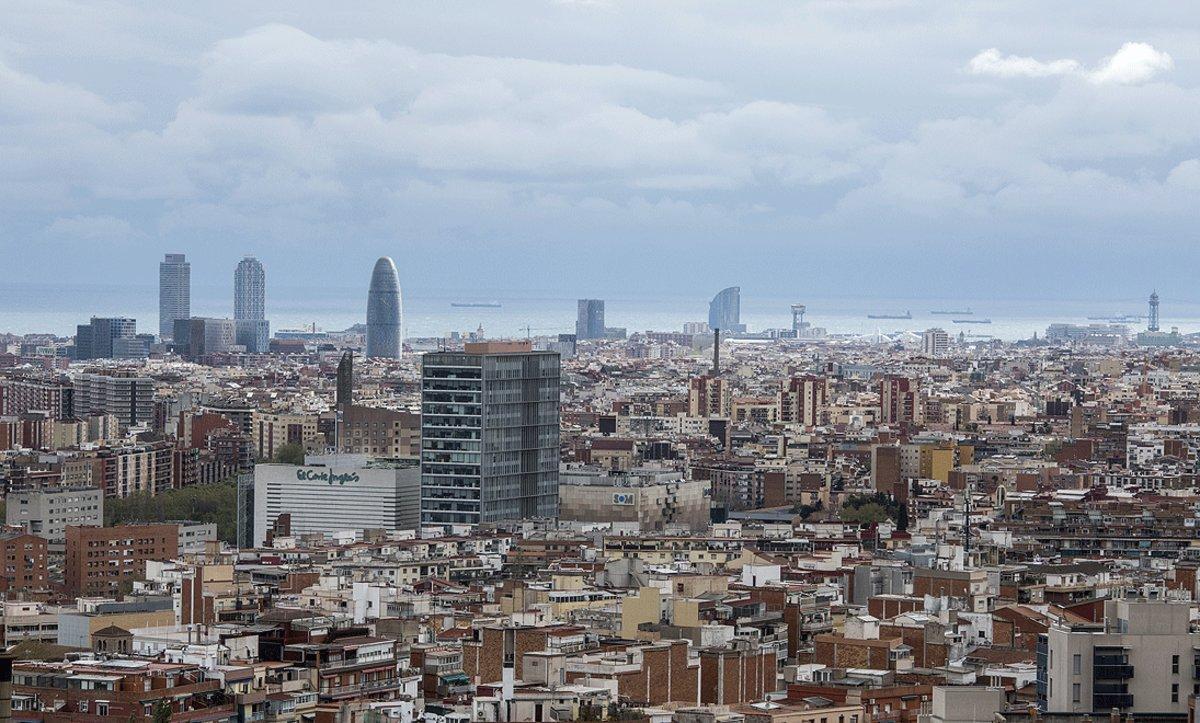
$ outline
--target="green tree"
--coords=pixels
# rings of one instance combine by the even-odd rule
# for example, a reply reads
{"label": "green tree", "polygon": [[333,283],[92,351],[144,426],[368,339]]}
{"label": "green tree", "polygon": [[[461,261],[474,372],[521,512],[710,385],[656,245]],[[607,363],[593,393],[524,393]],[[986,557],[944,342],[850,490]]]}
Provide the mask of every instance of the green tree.
{"label": "green tree", "polygon": [[213,484],[197,485],[166,491],[155,496],[144,493],[137,493],[124,498],[105,500],[105,526],[144,522],[160,522],[172,520],[193,520],[206,523],[216,523],[218,539],[234,544],[236,537],[237,507],[237,492],[236,483],[228,481]]}
{"label": "green tree", "polygon": [[276,452],[274,461],[281,463],[296,465],[303,465],[305,461],[305,452],[303,447],[298,444],[284,444]]}
{"label": "green tree", "polygon": [[853,522],[858,524],[877,523],[889,520],[890,516],[887,509],[878,503],[871,502],[869,503],[855,507],[844,507],[840,514],[842,520],[848,522]]}
{"label": "green tree", "polygon": [[153,706],[152,723],[170,723],[172,716],[172,710],[169,699],[161,699]]}
{"label": "green tree", "polygon": [[906,531],[908,524],[908,517],[906,505],[890,495],[879,492],[871,494],[851,494],[843,502],[839,517],[844,521],[864,524],[881,522],[890,519],[894,521],[898,529]]}

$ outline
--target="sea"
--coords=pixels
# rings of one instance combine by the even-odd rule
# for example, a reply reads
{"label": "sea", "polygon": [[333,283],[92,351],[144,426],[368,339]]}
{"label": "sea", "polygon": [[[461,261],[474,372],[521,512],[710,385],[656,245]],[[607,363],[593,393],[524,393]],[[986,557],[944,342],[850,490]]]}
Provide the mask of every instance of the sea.
{"label": "sea", "polygon": [[[742,286],[741,319],[750,331],[791,327],[791,303],[806,304],[805,320],[834,334],[868,335],[942,328],[956,337],[961,330],[971,339],[994,338],[1009,341],[1044,335],[1050,323],[1090,323],[1089,317],[1142,316],[1126,323],[1133,332],[1145,328],[1146,299],[974,299],[929,297],[883,298],[856,296],[822,298],[761,296]],[[484,293],[468,291],[406,292],[403,299],[405,333],[409,337],[434,337],[482,329],[487,337],[541,336],[574,332],[577,298],[525,289],[492,289]],[[67,336],[92,316],[130,316],[138,320],[138,331],[157,331],[157,288],[149,285],[107,284],[53,285],[17,282],[0,285],[0,333],[52,333]],[[366,289],[334,286],[304,287],[269,286],[266,309],[273,331],[302,328],[337,331],[365,321]],[[635,295],[618,293],[605,297],[607,326],[627,328],[628,332],[681,330],[684,323],[707,320],[708,296]],[[232,317],[231,288],[193,286],[192,313],[197,316]],[[1200,303],[1162,300],[1160,328],[1177,327],[1182,333],[1200,332]],[[912,319],[870,319],[871,314],[903,315],[908,312]],[[500,304],[496,307],[452,307],[455,303]],[[992,323],[955,324],[954,319],[988,320]],[[930,313],[936,311],[972,311],[971,315]]]}

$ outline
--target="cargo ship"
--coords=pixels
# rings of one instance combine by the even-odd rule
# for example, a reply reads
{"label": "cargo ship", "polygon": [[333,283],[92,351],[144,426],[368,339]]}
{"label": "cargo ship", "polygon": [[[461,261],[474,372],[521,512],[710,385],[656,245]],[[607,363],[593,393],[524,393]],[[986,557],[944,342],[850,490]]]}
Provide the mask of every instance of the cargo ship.
{"label": "cargo ship", "polygon": [[965,316],[973,315],[973,311],[969,307],[965,310],[933,310],[928,313],[936,315]]}
{"label": "cargo ship", "polygon": [[502,304],[495,302],[452,302],[450,306],[458,308],[501,308]]}
{"label": "cargo ship", "polygon": [[912,316],[910,311],[906,311],[903,315],[893,314],[868,314],[866,318],[873,319],[888,319],[907,320],[911,320]]}
{"label": "cargo ship", "polygon": [[991,319],[952,319],[952,323],[959,324],[989,324],[993,323]]}

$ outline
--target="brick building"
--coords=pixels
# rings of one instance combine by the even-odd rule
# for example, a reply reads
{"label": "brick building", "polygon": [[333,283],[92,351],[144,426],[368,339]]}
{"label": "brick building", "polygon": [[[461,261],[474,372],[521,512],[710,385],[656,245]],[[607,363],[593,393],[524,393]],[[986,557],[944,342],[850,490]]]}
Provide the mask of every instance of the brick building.
{"label": "brick building", "polygon": [[71,596],[115,596],[124,592],[128,583],[144,578],[147,560],[168,560],[178,555],[179,526],[174,524],[147,524],[143,525],[122,525],[105,528],[83,527],[68,527],[66,534],[66,551],[64,571],[65,592]]}
{"label": "brick building", "polygon": [[21,532],[8,531],[0,534],[0,557],[4,565],[4,572],[0,579],[0,593],[7,597],[13,593],[36,590],[43,590],[47,588],[47,539]]}

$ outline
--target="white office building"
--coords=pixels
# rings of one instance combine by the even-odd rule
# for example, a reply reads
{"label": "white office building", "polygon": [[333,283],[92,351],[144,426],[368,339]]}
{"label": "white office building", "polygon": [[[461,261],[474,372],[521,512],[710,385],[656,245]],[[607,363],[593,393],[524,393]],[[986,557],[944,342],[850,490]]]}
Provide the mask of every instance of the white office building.
{"label": "white office building", "polygon": [[356,464],[357,460],[346,460],[325,466],[314,465],[260,464],[255,467],[253,511],[253,540],[256,545],[261,545],[281,514],[290,515],[290,531],[292,535],[318,534],[327,535],[344,531],[415,529],[419,526],[420,491],[420,467],[414,462],[381,461]]}

